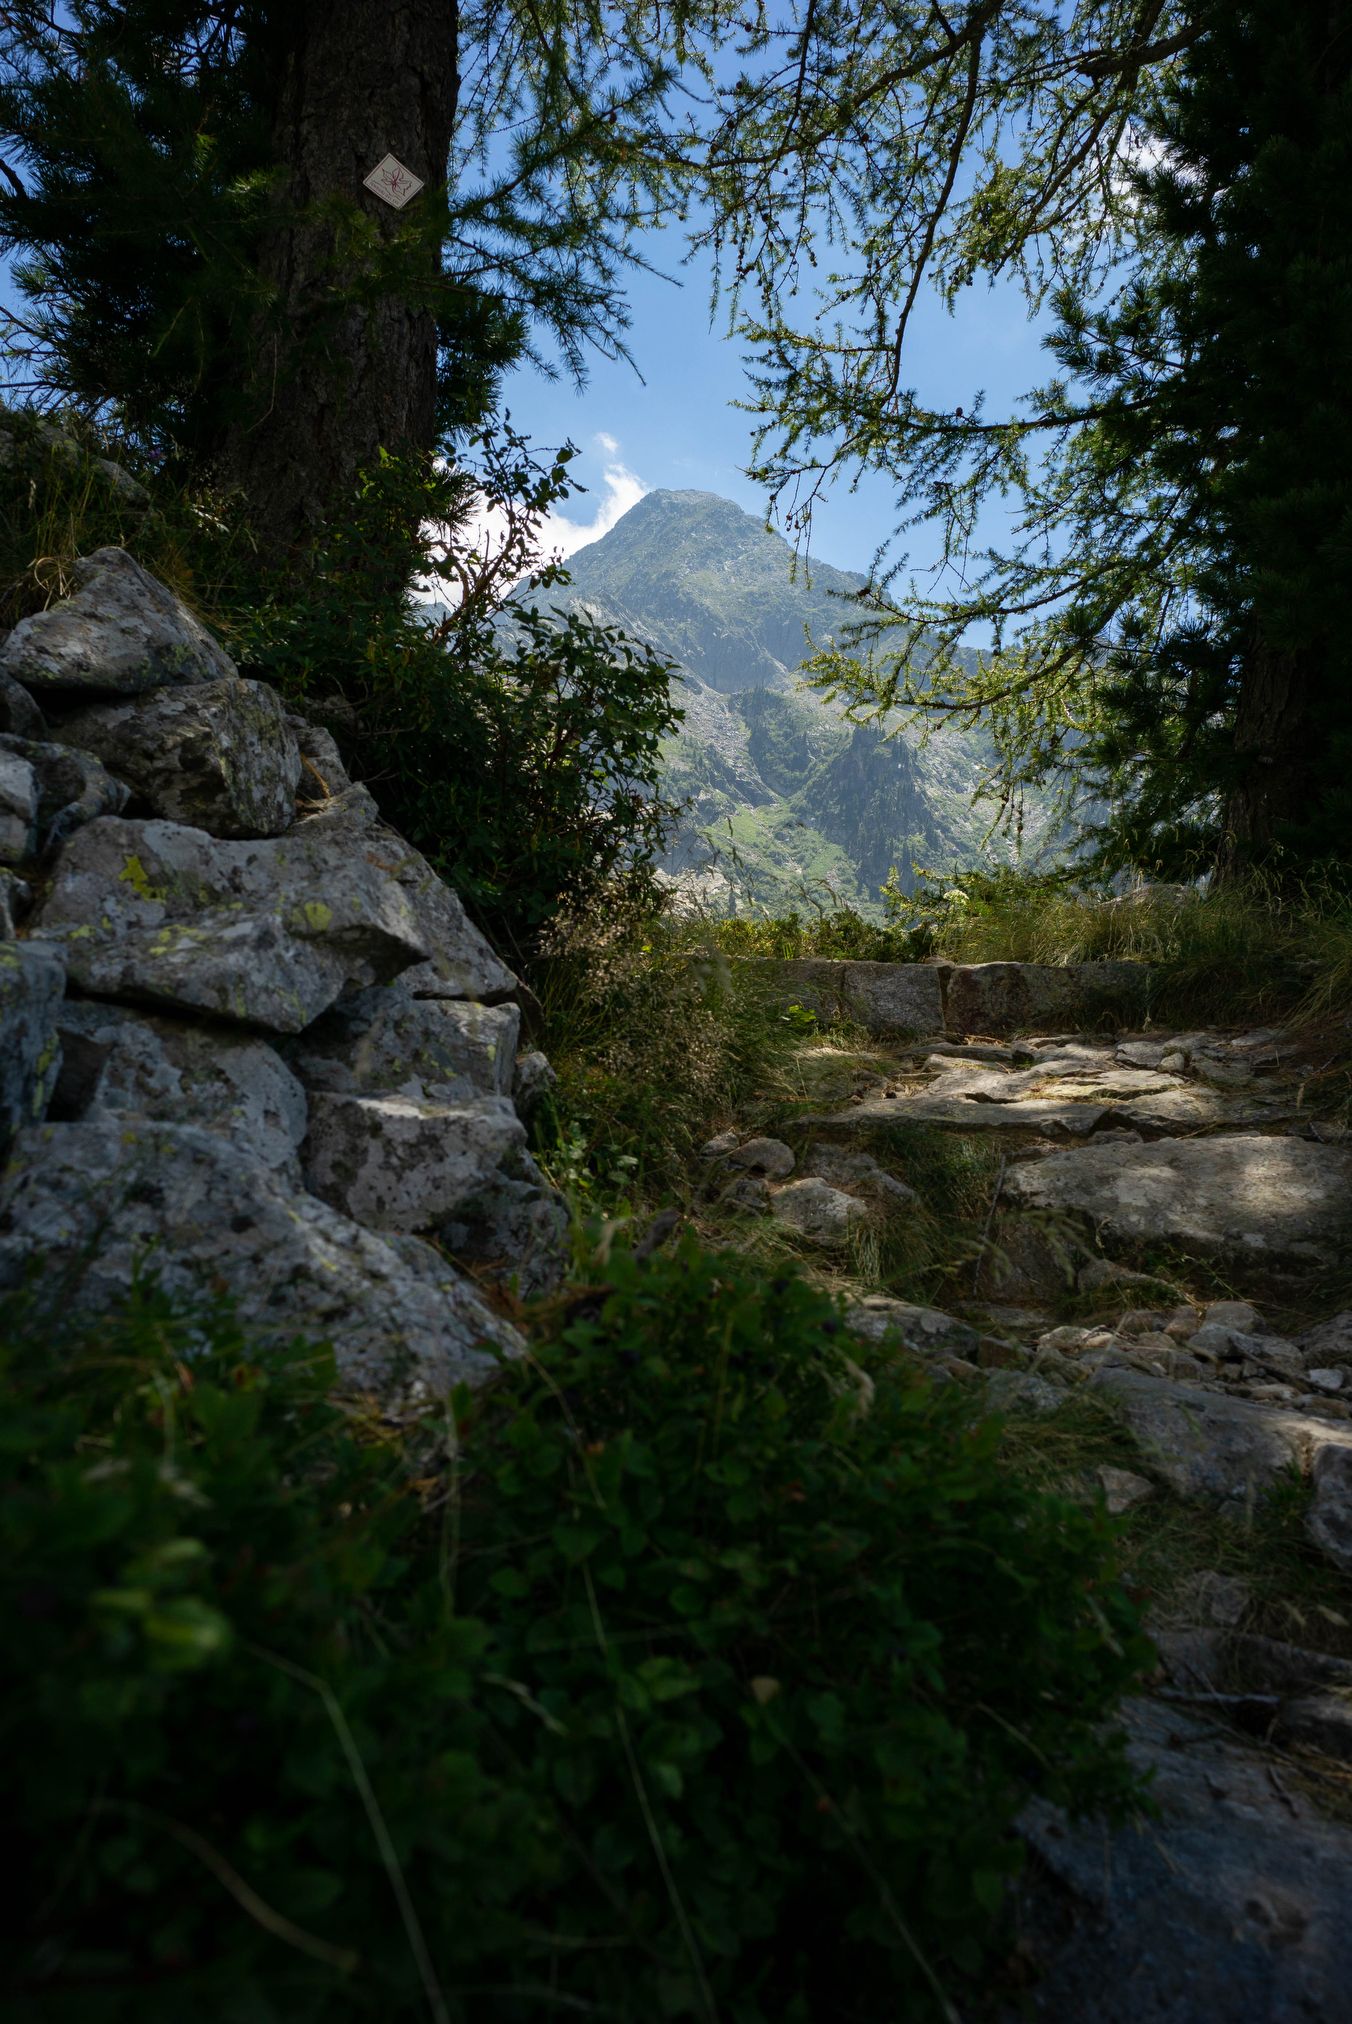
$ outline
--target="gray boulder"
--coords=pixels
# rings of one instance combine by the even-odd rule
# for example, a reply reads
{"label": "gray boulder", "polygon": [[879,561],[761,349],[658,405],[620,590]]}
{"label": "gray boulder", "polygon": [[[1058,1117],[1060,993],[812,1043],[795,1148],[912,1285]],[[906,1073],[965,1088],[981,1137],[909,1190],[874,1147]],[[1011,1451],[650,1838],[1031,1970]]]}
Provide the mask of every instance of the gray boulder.
{"label": "gray boulder", "polygon": [[1299,1339],[1308,1365],[1352,1370],[1352,1310],[1339,1313],[1319,1324]]}
{"label": "gray boulder", "polygon": [[40,709],[27,690],[10,676],[0,672],[0,732],[41,740],[48,736],[46,722]]}
{"label": "gray boulder", "polygon": [[731,1148],[726,1155],[729,1164],[773,1180],[786,1179],[795,1169],[795,1155],[787,1144],[777,1139],[762,1136],[751,1138]]}
{"label": "gray boulder", "polygon": [[845,1325],[856,1338],[879,1346],[891,1336],[898,1337],[906,1348],[924,1355],[944,1355],[973,1356],[979,1342],[979,1332],[969,1324],[942,1311],[880,1295],[870,1295],[848,1305],[845,1311]]}
{"label": "gray boulder", "polygon": [[294,738],[300,755],[302,774],[299,790],[300,799],[316,808],[348,791],[353,784],[345,769],[334,738],[329,731],[297,714],[290,713],[285,717],[286,726]]}
{"label": "gray boulder", "polygon": [[1245,1513],[1292,1467],[1308,1473],[1326,1448],[1352,1451],[1352,1425],[1335,1421],[1105,1364],[1089,1379],[1090,1388],[1110,1395],[1121,1407],[1153,1475],[1185,1499],[1213,1502],[1233,1512]]}
{"label": "gray boulder", "polygon": [[558,1087],[558,1076],[543,1052],[532,1049],[517,1054],[512,1091],[518,1112],[523,1118],[529,1120],[542,1101],[551,1096]]}
{"label": "gray boulder", "polygon": [[75,564],[75,593],[45,611],[21,620],[0,650],[0,670],[37,691],[98,689],[117,694],[134,694],[176,683],[212,681],[235,675],[233,663],[179,599],[147,573],[124,549],[103,547]]}
{"label": "gray boulder", "polygon": [[770,1203],[771,1213],[775,1220],[809,1241],[827,1248],[838,1248],[846,1243],[852,1231],[868,1220],[869,1210],[866,1203],[829,1185],[821,1179],[803,1179],[789,1183],[775,1192]]}
{"label": "gray boulder", "polygon": [[30,944],[0,940],[0,1147],[16,1131],[43,1118],[61,1066],[61,1048],[57,1028],[57,1016],[65,984],[65,969],[57,953]]}
{"label": "gray boulder", "polygon": [[1075,1214],[1094,1224],[1105,1242],[1135,1246],[1166,1243],[1203,1257],[1253,1269],[1335,1264],[1344,1253],[1352,1218],[1352,1152],[1285,1137],[1236,1135],[1136,1144],[1088,1145],[1015,1165],[1004,1181],[1004,1199],[1027,1209]]}
{"label": "gray boulder", "polygon": [[129,790],[123,782],[113,777],[98,759],[51,740],[33,740],[6,734],[0,736],[0,767],[6,758],[19,760],[30,768],[38,791],[32,849],[45,854],[61,847],[80,827],[104,815],[119,815],[129,799]]}
{"label": "gray boulder", "polygon": [[529,1298],[556,1291],[565,1277],[569,1254],[570,1218],[563,1197],[549,1185],[529,1152],[509,1152],[502,1168],[487,1185],[466,1199],[436,1230],[437,1239],[457,1262],[473,1267],[476,1278],[510,1288],[518,1297]]}
{"label": "gray boulder", "polygon": [[1312,1467],[1313,1495],[1306,1522],[1309,1535],[1324,1554],[1346,1574],[1352,1575],[1352,1445],[1345,1446],[1332,1443],[1324,1444],[1315,1454]]}
{"label": "gray boulder", "polygon": [[95,475],[126,505],[142,511],[151,505],[150,493],[115,461],[87,450],[69,434],[47,418],[24,414],[15,427],[15,417],[8,418],[8,425],[0,428],[0,468],[11,468],[16,462],[27,461],[24,451],[33,445],[53,461],[80,468]]}
{"label": "gray boulder", "polygon": [[950,1031],[958,1033],[997,1033],[1096,1024],[1105,1019],[1125,1021],[1144,1005],[1151,973],[1146,965],[1131,962],[1103,961],[1060,965],[997,963],[953,966],[946,975],[945,1020]]}
{"label": "gray boulder", "polygon": [[0,859],[13,863],[23,862],[36,850],[38,824],[39,790],[37,776],[30,762],[18,753],[0,748]]}
{"label": "gray boulder", "polygon": [[803,1158],[802,1171],[805,1176],[821,1178],[834,1185],[892,1209],[912,1207],[920,1201],[917,1192],[888,1171],[871,1155],[862,1151],[826,1144],[816,1144]]}
{"label": "gray boulder", "polygon": [[31,885],[11,869],[0,866],[0,941],[12,941],[16,939],[18,922],[24,918],[31,907],[33,894]]}
{"label": "gray boulder", "polygon": [[509,1156],[525,1152],[525,1131],[508,1100],[498,1097],[478,1098],[455,1104],[397,1096],[363,1096],[318,1091],[311,1097],[309,1130],[302,1153],[308,1186],[322,1199],[373,1228],[421,1232],[432,1230],[493,1180]]}
{"label": "gray boulder", "polygon": [[351,837],[327,835],[308,820],[276,841],[219,842],[199,830],[166,822],[102,819],[81,830],[62,854],[50,891],[35,916],[32,935],[65,951],[71,975],[81,989],[98,995],[175,1006],[284,1032],[298,1032],[342,996],[393,976],[428,955],[429,943],[402,886]]}
{"label": "gray boulder", "polygon": [[473,1001],[415,998],[403,977],[340,1001],[287,1050],[297,1074],[310,1089],[357,1095],[402,1095],[417,1099],[449,1100],[479,1095],[507,1096],[512,1087],[521,1014],[515,1005],[485,1006]]}
{"label": "gray boulder", "polygon": [[413,996],[499,1002],[519,996],[519,982],[467,917],[459,897],[397,832],[381,821],[373,798],[360,784],[335,795],[297,827],[318,853],[354,852],[390,877],[402,891],[426,945],[427,957],[404,972],[403,982]]}
{"label": "gray boulder", "polygon": [[236,1029],[149,1016],[115,1004],[76,1000],[61,1005],[56,1025],[62,1049],[62,1066],[49,1114],[66,1122],[109,1116],[187,1124],[223,1133],[260,1162],[300,1185],[299,1149],[307,1127],[305,1090],[271,1046]]}
{"label": "gray boulder", "polygon": [[843,963],[840,987],[843,1014],[876,1036],[893,1037],[940,1032],[944,1022],[940,972],[936,966],[882,962],[850,961]]}
{"label": "gray boulder", "polygon": [[332,1342],[344,1382],[388,1396],[416,1389],[442,1394],[461,1381],[480,1385],[494,1374],[502,1354],[519,1354],[522,1340],[432,1248],[408,1236],[389,1243],[310,1195],[294,1190],[280,1175],[217,1133],[192,1127],[109,1118],[79,1123],[51,1123],[22,1132],[0,1187],[0,1285],[14,1285],[32,1259],[39,1258],[67,1304],[95,1314],[124,1296],[136,1275],[150,1269],[168,1293],[185,1297],[229,1297],[246,1325],[275,1340],[297,1335]]}
{"label": "gray boulder", "polygon": [[159,690],[147,696],[86,709],[62,724],[62,737],[73,746],[95,754],[132,787],[153,815],[204,829],[218,837],[269,837],[283,833],[295,819],[295,801],[302,770],[300,750],[279,695],[267,685],[232,676],[213,682]]}
{"label": "gray boulder", "polygon": [[771,1004],[798,1005],[815,1013],[824,1024],[848,1019],[879,1036],[893,1037],[940,1032],[944,1026],[940,974],[936,966],[809,958],[805,959],[752,959],[743,965]]}

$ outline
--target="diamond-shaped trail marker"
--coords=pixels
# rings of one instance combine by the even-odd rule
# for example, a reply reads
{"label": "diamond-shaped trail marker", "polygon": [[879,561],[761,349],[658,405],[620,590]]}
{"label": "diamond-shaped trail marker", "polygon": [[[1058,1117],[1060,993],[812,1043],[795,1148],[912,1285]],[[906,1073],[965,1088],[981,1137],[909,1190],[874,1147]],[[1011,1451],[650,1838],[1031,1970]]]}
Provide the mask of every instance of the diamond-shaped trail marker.
{"label": "diamond-shaped trail marker", "polygon": [[424,181],[403,165],[391,154],[387,153],[378,165],[363,179],[364,185],[393,208],[402,209],[424,186]]}

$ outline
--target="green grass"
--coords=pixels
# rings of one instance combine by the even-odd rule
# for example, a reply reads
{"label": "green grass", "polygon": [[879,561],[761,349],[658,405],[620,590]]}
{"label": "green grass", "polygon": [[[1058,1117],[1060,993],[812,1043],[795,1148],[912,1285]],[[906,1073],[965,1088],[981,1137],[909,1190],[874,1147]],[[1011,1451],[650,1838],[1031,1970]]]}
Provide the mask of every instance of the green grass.
{"label": "green grass", "polygon": [[1062,878],[1000,873],[968,876],[913,918],[913,931],[928,936],[932,952],[957,962],[1015,961],[1058,965],[1099,960],[1135,960],[1152,966],[1151,1013],[1156,1022],[1213,1022],[1225,1025],[1290,1018],[1317,1024],[1344,1015],[1352,985],[1352,893],[1324,879],[1283,882],[1264,876],[1208,887],[1145,887],[1123,896],[1083,889]]}

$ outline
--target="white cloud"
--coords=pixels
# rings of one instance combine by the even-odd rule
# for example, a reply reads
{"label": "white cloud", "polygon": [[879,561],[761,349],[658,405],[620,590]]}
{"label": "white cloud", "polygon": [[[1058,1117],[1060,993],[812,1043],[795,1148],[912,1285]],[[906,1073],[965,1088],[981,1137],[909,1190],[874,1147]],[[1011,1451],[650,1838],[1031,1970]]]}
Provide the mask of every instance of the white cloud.
{"label": "white cloud", "polygon": [[608,450],[611,458],[604,470],[601,493],[590,521],[579,522],[561,513],[551,512],[541,525],[541,545],[546,552],[566,558],[585,546],[603,537],[651,488],[617,458],[618,445],[610,437],[597,437]]}
{"label": "white cloud", "polygon": [[[559,512],[548,512],[537,530],[541,559],[565,559],[581,548],[601,538],[651,489],[619,459],[619,442],[606,432],[598,432],[592,441],[607,455],[599,496],[593,491],[586,496],[595,502],[591,518],[581,522]],[[467,544],[488,559],[500,552],[507,536],[507,519],[502,510],[483,501],[475,515],[464,523],[463,536]],[[445,577],[432,576],[422,597],[453,606],[460,602],[460,586]]]}

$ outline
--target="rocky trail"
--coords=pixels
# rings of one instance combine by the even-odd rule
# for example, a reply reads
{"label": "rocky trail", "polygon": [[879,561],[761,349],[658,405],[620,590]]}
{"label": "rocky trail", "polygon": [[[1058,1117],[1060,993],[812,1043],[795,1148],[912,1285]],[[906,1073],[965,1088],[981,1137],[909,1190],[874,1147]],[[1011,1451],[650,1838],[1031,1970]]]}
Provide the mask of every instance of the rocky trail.
{"label": "rocky trail", "polygon": [[[712,1202],[735,1207],[746,1228],[778,1226],[853,1294],[849,1325],[874,1357],[889,1344],[943,1380],[980,1388],[1032,1445],[1062,1450],[1058,1485],[1187,1541],[1149,1618],[1161,1665],[1150,1691],[1126,1710],[1132,1758],[1151,1775],[1155,1819],[1113,1832],[1034,1806],[1023,1820],[1030,1858],[1013,1969],[1029,1986],[1001,2015],[1203,2024],[1352,2018],[1352,1581],[1352,1480],[1352,1141],[1312,1103],[1309,1050],[1281,1030],[1010,1033],[996,1032],[886,1040],[856,1060],[827,1044],[804,1047],[806,1084],[826,1082],[829,1100],[798,1104],[771,1136],[728,1133],[705,1148]],[[922,1212],[933,1135],[952,1135],[994,1167],[971,1295],[943,1309],[860,1288],[860,1240],[872,1224]],[[1270,1496],[1299,1485],[1303,1550],[1349,1606],[1280,1601],[1233,1571]],[[1089,1412],[1120,1428],[1124,1450],[1097,1465],[1057,1430]]]}
{"label": "rocky trail", "polygon": [[[870,1361],[900,1355],[995,1405],[1048,1484],[1122,1512],[1128,1546],[1145,1568],[1161,1671],[1127,1716],[1136,1760],[1153,1773],[1158,1814],[1146,1827],[1109,1833],[1033,1806],[1023,1824],[1031,1855],[1007,2015],[1208,2024],[1352,2020],[1352,1137],[1321,1105],[1323,1065],[1288,1033],[1157,1030],[1146,1023],[1147,974],[1136,965],[908,965],[806,961],[763,967],[804,1033],[795,1098],[709,1142],[696,1211],[719,1239],[793,1254],[846,1295],[865,1401]],[[560,1285],[567,1268],[568,1209],[529,1151],[528,1119],[551,1070],[524,1039],[532,999],[467,918],[459,900],[344,772],[332,738],[237,671],[183,605],[119,549],[82,560],[72,596],[19,623],[0,653],[0,1290],[36,1286],[59,1310],[100,1312],[151,1269],[176,1297],[232,1301],[251,1330],[331,1338],[341,1379],[387,1404],[488,1381],[522,1348],[523,1298]]]}

